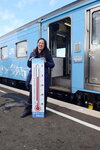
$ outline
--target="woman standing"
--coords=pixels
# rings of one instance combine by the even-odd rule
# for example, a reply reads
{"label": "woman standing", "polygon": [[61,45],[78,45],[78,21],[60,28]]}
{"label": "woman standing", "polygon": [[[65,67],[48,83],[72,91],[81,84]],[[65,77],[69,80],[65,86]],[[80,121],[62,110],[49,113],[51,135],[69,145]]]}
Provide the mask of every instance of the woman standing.
{"label": "woman standing", "polygon": [[[54,67],[55,65],[50,52],[48,48],[47,47],[47,43],[45,39],[41,38],[37,41],[37,45],[36,49],[34,49],[32,53],[31,53],[27,63],[28,67],[31,68],[27,79],[26,84],[28,87],[29,85],[31,80],[32,74],[31,72],[33,71],[31,71],[32,67],[31,69],[32,65],[32,59],[37,58],[42,58],[44,59],[45,67],[45,75],[44,73],[45,79],[45,113],[46,111],[47,99],[47,95],[49,87],[50,77],[50,69]],[[30,114],[31,114],[32,104],[32,88],[30,85],[30,93],[28,101],[24,111],[21,115],[20,117],[22,117],[22,118]]]}

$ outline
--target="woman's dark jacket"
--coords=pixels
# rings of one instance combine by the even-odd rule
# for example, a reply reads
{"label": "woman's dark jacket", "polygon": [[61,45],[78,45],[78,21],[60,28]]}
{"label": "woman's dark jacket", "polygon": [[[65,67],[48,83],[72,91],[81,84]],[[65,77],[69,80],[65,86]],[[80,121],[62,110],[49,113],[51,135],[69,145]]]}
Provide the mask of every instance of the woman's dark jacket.
{"label": "woman's dark jacket", "polygon": [[32,61],[30,61],[30,58],[34,57],[35,58],[39,58],[44,57],[46,59],[45,66],[45,76],[44,74],[45,78],[45,92],[49,92],[48,91],[50,80],[50,69],[54,67],[55,65],[51,55],[50,51],[47,49],[44,50],[40,53],[37,52],[36,49],[30,54],[30,56],[28,60],[27,65],[30,69],[31,68],[29,72],[28,77],[27,75],[26,86],[28,86],[31,80],[32,74],[32,70],[31,72],[32,67],[31,69],[32,65]]}

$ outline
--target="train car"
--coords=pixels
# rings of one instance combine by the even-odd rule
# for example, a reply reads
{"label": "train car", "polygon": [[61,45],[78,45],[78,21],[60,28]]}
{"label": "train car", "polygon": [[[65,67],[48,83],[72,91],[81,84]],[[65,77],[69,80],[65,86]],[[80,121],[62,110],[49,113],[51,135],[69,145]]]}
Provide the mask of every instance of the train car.
{"label": "train car", "polygon": [[94,108],[100,111],[100,58],[99,60],[100,52],[100,0],[78,0],[58,9],[41,17],[10,32],[0,37],[0,82],[3,83],[14,86],[25,82],[29,69],[27,66],[27,60],[29,57],[30,53],[36,45],[37,40],[41,37],[45,38],[47,41],[51,51],[55,64],[55,68],[51,72],[51,83],[49,95],[53,97],[57,97],[58,98],[67,100],[70,95],[70,99],[69,101],[79,105],[87,106],[88,103],[92,103]]}

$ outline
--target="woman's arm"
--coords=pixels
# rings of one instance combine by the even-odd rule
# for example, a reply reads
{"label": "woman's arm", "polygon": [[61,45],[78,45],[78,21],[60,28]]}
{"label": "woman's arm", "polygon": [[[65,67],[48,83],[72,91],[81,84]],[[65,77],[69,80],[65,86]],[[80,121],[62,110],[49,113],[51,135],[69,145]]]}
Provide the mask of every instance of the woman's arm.
{"label": "woman's arm", "polygon": [[53,68],[55,65],[53,59],[51,55],[51,54],[50,50],[48,53],[48,57],[46,62],[45,65],[46,67]]}
{"label": "woman's arm", "polygon": [[27,62],[27,65],[30,69],[32,66],[32,59],[36,57],[36,55],[34,51],[30,54],[30,56]]}

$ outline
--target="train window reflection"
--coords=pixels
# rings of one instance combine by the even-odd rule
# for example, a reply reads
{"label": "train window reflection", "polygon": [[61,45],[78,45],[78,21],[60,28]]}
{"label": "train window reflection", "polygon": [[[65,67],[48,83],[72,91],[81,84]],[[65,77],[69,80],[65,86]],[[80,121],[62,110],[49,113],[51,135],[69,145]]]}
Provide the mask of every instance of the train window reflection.
{"label": "train window reflection", "polygon": [[22,57],[26,57],[27,55],[27,41],[22,41],[18,43],[16,43],[16,55],[18,58]]}
{"label": "train window reflection", "polygon": [[2,47],[1,50],[1,59],[3,60],[8,58],[8,47],[6,46],[4,47]]}
{"label": "train window reflection", "polygon": [[0,61],[1,59],[1,47],[0,49]]}
{"label": "train window reflection", "polygon": [[92,16],[92,44],[93,44],[96,45],[94,44],[99,45],[100,43],[100,33],[97,31],[100,31],[100,10],[95,12],[94,12]]}

